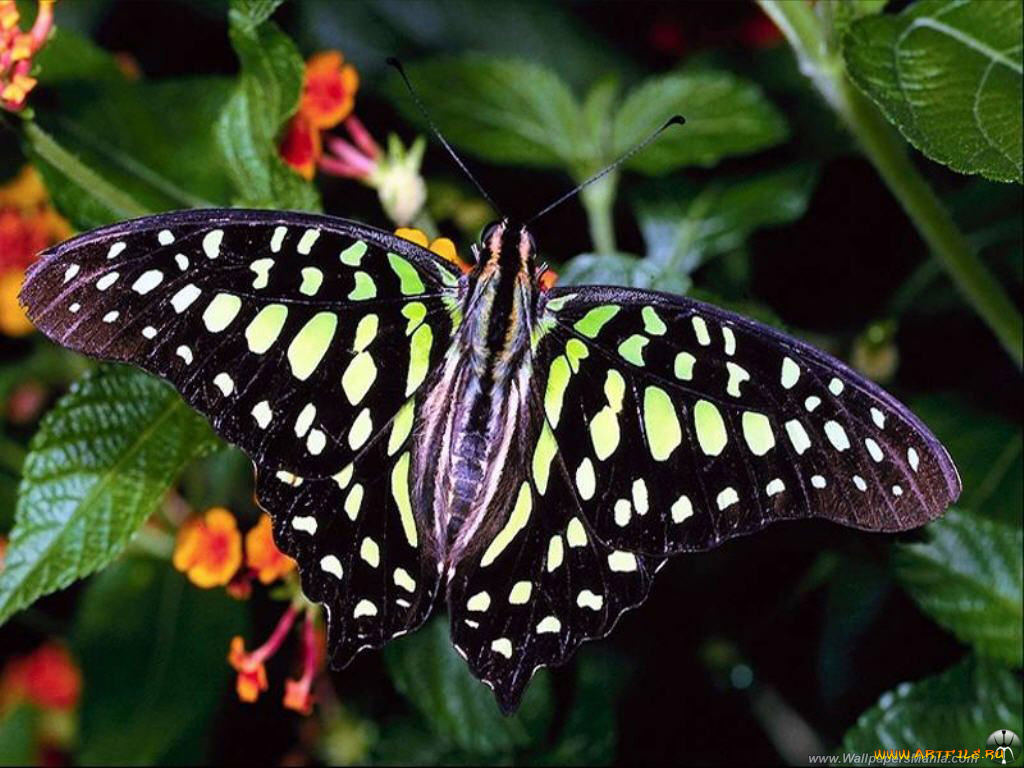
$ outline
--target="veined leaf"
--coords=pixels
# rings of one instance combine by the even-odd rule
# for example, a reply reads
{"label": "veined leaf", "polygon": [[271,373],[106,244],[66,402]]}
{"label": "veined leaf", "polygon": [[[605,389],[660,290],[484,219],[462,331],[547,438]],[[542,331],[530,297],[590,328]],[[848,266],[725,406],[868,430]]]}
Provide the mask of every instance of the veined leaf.
{"label": "veined leaf", "polygon": [[453,649],[446,620],[442,617],[433,620],[418,631],[387,646],[384,655],[393,681],[400,692],[405,696],[444,743],[475,754],[485,755],[510,752],[513,748],[525,746],[537,740],[549,725],[552,714],[551,692],[546,673],[541,671],[528,689],[519,713],[509,717],[502,716],[490,692],[474,678],[463,661]]}
{"label": "veined leaf", "polygon": [[229,14],[231,40],[241,64],[241,73],[237,87],[225,106],[216,124],[216,132],[221,152],[236,189],[238,204],[253,207],[319,211],[321,207],[319,196],[312,184],[303,179],[279,158],[277,143],[281,129],[297,108],[302,88],[304,63],[293,42],[268,18],[279,3],[275,0],[233,0]]}
{"label": "veined leaf", "polygon": [[962,173],[977,173],[997,181],[1024,181],[1022,153],[1022,82],[1022,3],[999,0],[918,0],[900,14],[869,17],[854,23],[844,40],[843,51],[850,76],[898,128],[909,141],[929,157]]}
{"label": "veined leaf", "polygon": [[959,510],[950,510],[945,516],[926,527],[928,542],[897,546],[895,564],[900,580],[924,611],[966,643],[972,644],[979,654],[992,657],[1015,667],[1021,667],[1024,644],[1024,617],[1022,587],[1024,580],[1024,536],[1019,526],[1014,527]]}
{"label": "veined leaf", "polygon": [[695,73],[675,73],[647,80],[628,94],[618,111],[613,130],[614,147],[610,157],[618,157],[633,148],[675,113],[686,117],[686,126],[672,128],[628,162],[627,167],[648,175],[663,175],[684,166],[712,166],[725,157],[757,151],[781,142],[788,136],[788,129],[783,117],[767,99],[757,85],[729,73],[708,71]]}
{"label": "veined leaf", "polygon": [[231,636],[244,633],[246,608],[220,590],[197,590],[165,563],[140,557],[124,558],[90,583],[78,612],[72,638],[83,672],[85,695],[82,700],[80,746],[76,757],[81,764],[154,764],[166,760],[170,751],[187,735],[189,754],[175,753],[173,762],[203,763],[204,738],[213,712],[225,690],[232,672],[224,659]]}
{"label": "veined leaf", "polygon": [[[555,72],[525,61],[478,54],[444,57],[408,66],[408,74],[425,103],[429,105],[434,120],[453,144],[490,162],[538,167],[571,168],[588,161],[585,147],[579,143],[581,117],[579,104],[567,86]],[[394,105],[414,122],[422,122],[422,117],[396,76],[389,87]]]}
{"label": "veined leaf", "polygon": [[6,556],[6,566],[0,574],[0,624],[42,596],[62,588],[110,563],[124,548],[137,528],[156,508],[159,501],[187,463],[216,445],[207,424],[166,384],[132,369],[105,368],[78,381],[43,421],[30,446],[23,473],[15,519]]}
{"label": "veined leaf", "polygon": [[970,656],[941,674],[913,683],[905,683],[881,696],[877,705],[866,711],[845,735],[842,751],[849,753],[874,752],[878,750],[909,750],[912,756],[919,749],[946,750],[983,749],[988,735],[997,728],[1018,729],[1022,721],[1022,696],[1020,682],[1014,673],[991,661]]}

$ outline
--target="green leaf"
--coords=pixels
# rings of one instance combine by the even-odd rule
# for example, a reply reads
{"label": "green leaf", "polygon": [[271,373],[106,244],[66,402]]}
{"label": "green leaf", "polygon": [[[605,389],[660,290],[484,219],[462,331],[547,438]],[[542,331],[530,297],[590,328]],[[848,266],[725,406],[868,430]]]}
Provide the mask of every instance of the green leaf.
{"label": "green leaf", "polygon": [[[82,699],[80,745],[76,762],[87,765],[160,763],[173,749],[176,763],[188,756],[190,763],[201,764],[205,759],[204,738],[215,710],[229,683],[231,670],[225,658],[231,636],[245,633],[245,605],[229,598],[223,590],[201,590],[192,586],[166,563],[135,556],[121,560],[90,583],[79,608],[71,638],[82,667],[85,694]],[[189,737],[187,755],[177,748],[185,735]]]}
{"label": "green leaf", "polygon": [[484,755],[506,753],[534,742],[545,732],[553,713],[550,685],[546,673],[540,671],[532,682],[517,713],[509,717],[502,716],[492,693],[471,674],[464,661],[452,647],[447,621],[439,616],[415,633],[387,646],[384,652],[385,660],[395,686],[412,704],[440,740],[467,752]]}
{"label": "green leaf", "polygon": [[754,152],[777,144],[787,137],[788,129],[783,117],[764,95],[758,86],[731,73],[706,71],[695,73],[675,73],[649,79],[630,92],[619,109],[614,124],[614,146],[610,157],[618,157],[636,146],[674,114],[682,114],[687,122],[683,127],[673,127],[627,163],[628,168],[650,175],[664,175],[680,167],[693,166],[713,166],[726,157]]}
{"label": "green leaf", "polygon": [[873,755],[877,749],[910,750],[912,756],[918,749],[984,750],[987,736],[997,728],[1007,728],[1019,733],[1022,720],[1022,698],[1020,682],[1014,673],[990,661],[970,656],[941,674],[913,683],[905,683],[881,696],[878,704],[861,715],[856,725],[845,734],[842,751],[848,753],[866,752]]}
{"label": "green leaf", "polygon": [[[26,131],[33,152],[43,163],[42,170],[58,206],[71,217],[74,224],[84,229],[146,212],[193,207],[224,206],[230,201],[232,187],[219,157],[211,128],[229,93],[230,82],[222,78],[196,78],[155,82],[75,82],[54,89],[57,108],[36,110],[37,130]],[[100,177],[100,187],[79,175],[82,167]],[[47,154],[41,131],[57,146],[57,154]]]}
{"label": "green leaf", "polygon": [[866,18],[854,23],[844,39],[843,52],[850,77],[881,109],[911,143],[929,157],[962,173],[976,173],[998,181],[1024,181],[1022,153],[1022,50],[1021,45],[1022,3],[999,0],[979,0],[967,3],[950,0],[918,0],[900,14]]}
{"label": "green leaf", "polygon": [[618,252],[605,254],[585,253],[571,258],[558,272],[560,285],[617,285],[647,289],[654,289],[683,294],[689,291],[692,284],[688,273],[682,270],[665,271],[661,264],[626,253]]}
{"label": "green leaf", "polygon": [[[528,62],[479,54],[441,57],[407,67],[408,74],[435,121],[453,144],[487,161],[524,166],[572,168],[593,161],[587,155],[587,146],[580,143],[581,108],[568,87],[555,72]],[[422,117],[397,77],[391,80],[388,90],[396,107],[411,121],[422,124]]]}
{"label": "green leaf", "polygon": [[647,246],[647,258],[668,271],[690,274],[710,258],[740,247],[756,229],[788,223],[801,218],[806,211],[816,178],[814,168],[803,166],[755,176],[720,180],[699,185],[683,180],[657,185],[658,195],[646,194],[636,205],[638,221]]}
{"label": "green leaf", "polygon": [[948,395],[916,398],[911,404],[915,413],[919,415],[948,449],[961,476],[964,490],[958,505],[981,515],[1020,527],[1024,508],[1024,467],[1022,463],[1024,444],[1019,424],[983,410],[960,398]]}
{"label": "green leaf", "polygon": [[34,65],[39,67],[39,86],[46,87],[71,82],[78,82],[102,80],[116,82],[124,82],[125,78],[114,56],[96,45],[86,38],[59,23],[55,27],[52,36],[34,58]]}
{"label": "green leaf", "polygon": [[238,204],[253,207],[320,211],[321,203],[316,189],[282,161],[278,154],[278,140],[281,130],[298,107],[303,80],[304,62],[293,42],[268,18],[279,3],[275,0],[233,0],[229,14],[231,42],[240,60],[241,72],[236,88],[224,107],[215,127],[219,147],[235,187]]}
{"label": "green leaf", "polygon": [[559,272],[559,281],[564,284],[610,284],[687,294],[692,285],[691,274],[713,257],[740,247],[755,229],[786,223],[800,218],[805,212],[817,176],[811,167],[795,167],[786,170],[748,178],[729,179],[700,185],[680,179],[651,183],[636,204],[638,222],[647,247],[647,256],[642,259],[623,253],[599,254],[581,254],[568,261]]}
{"label": "green leaf", "polygon": [[895,565],[900,581],[924,611],[966,643],[971,644],[979,654],[992,657],[1008,665],[1021,667],[1024,654],[1024,593],[1024,534],[1019,526],[1014,527],[958,510],[950,510],[943,518],[932,523],[925,529],[928,540],[924,543],[896,546]]}
{"label": "green leaf", "polygon": [[154,510],[187,463],[217,444],[206,422],[189,408],[167,384],[129,368],[109,367],[80,379],[47,415],[30,445],[6,557],[6,567],[0,574],[0,623],[41,597],[108,565],[124,548],[137,528]]}

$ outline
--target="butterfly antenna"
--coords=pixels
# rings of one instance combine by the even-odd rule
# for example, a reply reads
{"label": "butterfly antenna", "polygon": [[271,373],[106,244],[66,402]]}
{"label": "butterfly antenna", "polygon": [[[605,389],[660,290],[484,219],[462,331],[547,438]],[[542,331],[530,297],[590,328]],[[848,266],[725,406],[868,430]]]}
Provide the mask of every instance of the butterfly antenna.
{"label": "butterfly antenna", "polygon": [[672,125],[683,125],[686,121],[682,115],[674,115],[649,136],[602,170],[560,197],[527,220],[525,224],[530,224],[556,207],[579,193],[584,189],[618,168],[630,158],[644,149],[657,138],[664,131]]}
{"label": "butterfly antenna", "polygon": [[400,61],[394,57],[388,57],[386,62],[397,70],[417,107],[426,121],[430,129],[465,174],[472,182],[480,193],[488,202],[494,210],[500,214],[500,210],[491,197],[477,180],[461,158],[445,138],[435,124],[411,83]]}

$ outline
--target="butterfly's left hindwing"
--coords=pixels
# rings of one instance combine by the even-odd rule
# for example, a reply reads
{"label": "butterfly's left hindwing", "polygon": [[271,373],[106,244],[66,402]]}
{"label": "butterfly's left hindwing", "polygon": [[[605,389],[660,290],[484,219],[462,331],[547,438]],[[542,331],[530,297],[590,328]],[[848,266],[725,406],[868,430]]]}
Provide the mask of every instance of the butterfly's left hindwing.
{"label": "butterfly's left hindwing", "polygon": [[37,328],[66,346],[99,358],[134,363],[169,380],[224,438],[240,446],[257,464],[257,498],[273,519],[277,543],[299,563],[305,592],[329,610],[332,657],[343,664],[362,648],[378,646],[420,624],[429,612],[439,577],[436,559],[409,498],[411,443],[418,406],[457,326],[458,271],[414,243],[345,220],[288,213],[224,210],[167,214],[119,224],[75,238],[46,253],[32,269],[21,298]]}

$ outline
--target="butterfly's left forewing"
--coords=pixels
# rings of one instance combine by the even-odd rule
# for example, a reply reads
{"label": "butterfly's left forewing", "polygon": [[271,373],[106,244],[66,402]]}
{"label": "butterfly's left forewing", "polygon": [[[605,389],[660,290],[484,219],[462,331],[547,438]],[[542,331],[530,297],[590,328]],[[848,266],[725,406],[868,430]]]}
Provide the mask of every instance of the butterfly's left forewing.
{"label": "butterfly's left forewing", "polygon": [[451,309],[458,272],[428,251],[384,232],[339,219],[298,214],[225,210],[184,212],[150,217],[101,229],[59,245],[33,266],[21,296],[36,327],[62,344],[95,357],[134,363],[171,381],[193,407],[206,414],[219,434],[244,449],[259,466],[309,477],[330,476],[346,465],[422,386],[447,349],[457,320]]}
{"label": "butterfly's left forewing", "polygon": [[362,648],[375,647],[423,622],[439,581],[436,553],[430,551],[423,521],[414,515],[409,489],[411,441],[421,401],[458,325],[458,270],[424,249],[381,231],[336,218],[272,212],[220,210],[172,213],[119,224],[75,238],[46,253],[33,268],[21,296],[37,328],[68,347],[100,358],[134,363],[169,380],[224,438],[240,446],[257,465],[257,498],[273,517],[276,541],[299,565],[306,593],[330,610],[332,656],[343,664]]}

